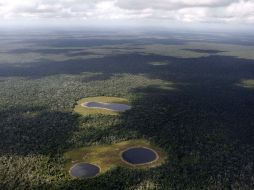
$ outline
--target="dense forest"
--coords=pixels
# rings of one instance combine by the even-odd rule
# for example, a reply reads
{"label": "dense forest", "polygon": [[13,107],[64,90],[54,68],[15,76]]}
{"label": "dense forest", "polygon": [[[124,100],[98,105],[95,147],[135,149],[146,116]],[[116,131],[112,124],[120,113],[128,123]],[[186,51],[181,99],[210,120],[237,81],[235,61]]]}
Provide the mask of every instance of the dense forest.
{"label": "dense forest", "polygon": [[[241,38],[229,36],[223,38],[213,35],[203,35],[201,40],[197,34],[159,34],[149,34],[143,33],[138,36],[119,35],[112,33],[96,33],[81,31],[60,32],[56,31],[48,32],[8,33],[1,33],[0,59],[0,189],[124,189],[128,190],[159,189],[254,189],[254,56],[254,39],[249,36],[245,44]],[[117,167],[97,177],[89,179],[73,179],[64,168],[65,162],[64,153],[72,149],[94,145],[119,143],[126,140],[145,138],[167,152],[167,161],[161,166],[145,169],[132,169]],[[81,116],[73,111],[76,102],[84,97],[109,96],[129,99],[132,109],[118,115],[93,115]]]}

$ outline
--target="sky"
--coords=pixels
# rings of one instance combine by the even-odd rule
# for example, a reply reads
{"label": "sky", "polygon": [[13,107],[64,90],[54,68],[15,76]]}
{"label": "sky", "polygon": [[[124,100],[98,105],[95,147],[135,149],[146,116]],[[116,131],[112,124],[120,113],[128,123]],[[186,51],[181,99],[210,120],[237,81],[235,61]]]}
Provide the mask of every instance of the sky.
{"label": "sky", "polygon": [[125,23],[126,25],[130,24],[165,25],[215,25],[234,26],[239,25],[252,27],[254,24],[254,0],[0,0],[0,24],[38,23],[65,24],[104,25],[122,24]]}

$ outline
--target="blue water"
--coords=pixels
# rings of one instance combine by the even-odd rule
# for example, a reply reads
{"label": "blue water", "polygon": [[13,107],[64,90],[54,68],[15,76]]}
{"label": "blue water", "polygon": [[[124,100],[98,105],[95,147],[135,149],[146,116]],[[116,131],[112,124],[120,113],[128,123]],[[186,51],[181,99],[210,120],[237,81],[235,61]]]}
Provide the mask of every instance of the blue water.
{"label": "blue water", "polygon": [[123,152],[122,156],[125,161],[132,164],[143,164],[151,162],[155,160],[156,160],[157,156],[155,152],[147,148],[139,147],[135,148],[131,148]]}
{"label": "blue water", "polygon": [[93,177],[97,175],[100,171],[100,168],[92,164],[86,163],[79,163],[75,165],[71,168],[70,173],[72,176],[81,178],[84,177]]}
{"label": "blue water", "polygon": [[109,103],[93,102],[85,102],[87,103],[83,103],[82,106],[86,107],[91,108],[106,109],[119,112],[123,112],[127,110],[131,109],[131,106],[123,104],[113,103]]}

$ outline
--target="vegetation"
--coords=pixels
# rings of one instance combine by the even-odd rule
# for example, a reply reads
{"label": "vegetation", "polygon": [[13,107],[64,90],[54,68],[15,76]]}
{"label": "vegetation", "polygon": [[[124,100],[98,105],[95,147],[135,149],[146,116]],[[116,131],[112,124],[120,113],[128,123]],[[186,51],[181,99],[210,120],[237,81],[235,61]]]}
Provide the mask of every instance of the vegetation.
{"label": "vegetation", "polygon": [[[253,117],[254,93],[253,88],[243,88],[242,81],[254,78],[253,38],[249,37],[245,41],[229,36],[202,35],[186,34],[143,34],[139,36],[121,35],[113,33],[106,34],[83,32],[48,32],[42,31],[30,35],[27,30],[25,34],[6,34],[1,38],[0,53],[0,189],[104,189],[164,189],[254,189],[254,126]],[[133,139],[145,139],[156,147],[160,147],[167,157],[163,165],[145,169],[135,169],[116,165],[109,170],[95,178],[81,180],[72,178],[66,171],[66,151],[82,149],[89,150],[90,146],[104,152],[98,147],[112,147],[121,142],[132,142]],[[132,106],[132,110],[116,115],[95,114],[82,116],[72,111],[76,102],[85,97],[99,97],[101,96],[126,98]],[[152,65],[153,62],[168,63],[164,65]]]}
{"label": "vegetation", "polygon": [[81,105],[86,102],[95,102],[112,103],[129,104],[127,99],[114,97],[108,97],[102,96],[100,97],[94,97],[84,98],[78,101],[76,107],[75,105],[74,111],[82,115],[102,114],[109,115],[116,115],[120,114],[118,112],[102,109],[95,109],[87,108]]}

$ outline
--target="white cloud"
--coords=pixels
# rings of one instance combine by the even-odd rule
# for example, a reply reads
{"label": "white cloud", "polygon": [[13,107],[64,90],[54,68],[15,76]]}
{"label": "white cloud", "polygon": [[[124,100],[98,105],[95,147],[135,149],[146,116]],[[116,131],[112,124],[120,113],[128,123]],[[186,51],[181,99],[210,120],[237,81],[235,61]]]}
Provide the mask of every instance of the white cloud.
{"label": "white cloud", "polygon": [[189,7],[207,7],[205,6],[213,7],[224,6],[228,5],[233,2],[235,2],[238,0],[118,0],[116,3],[119,7],[129,9],[140,9],[147,8],[160,9],[164,10],[165,9],[169,10],[174,9],[179,9]]}
{"label": "white cloud", "polygon": [[123,19],[128,20],[149,20],[158,21],[163,20],[183,22],[198,22],[215,23],[219,22],[232,23],[254,23],[254,0],[21,0],[0,0],[0,20],[7,19],[27,19],[31,18],[36,19],[55,19],[59,18],[64,19],[72,18],[76,19],[97,20],[119,20]]}

